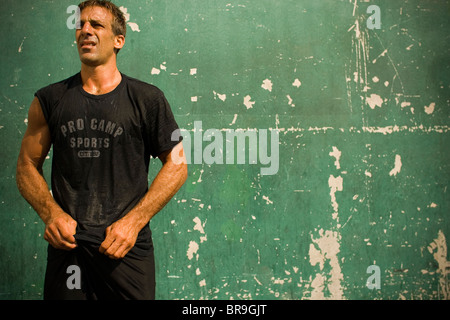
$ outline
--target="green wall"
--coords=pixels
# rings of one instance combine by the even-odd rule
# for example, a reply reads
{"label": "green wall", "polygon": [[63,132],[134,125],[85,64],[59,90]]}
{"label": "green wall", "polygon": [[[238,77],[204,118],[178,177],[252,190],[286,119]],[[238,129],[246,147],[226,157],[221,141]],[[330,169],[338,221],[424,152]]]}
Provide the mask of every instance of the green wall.
{"label": "green wall", "polygon": [[[144,0],[114,1],[128,10],[129,25],[125,48],[118,55],[120,71],[156,85],[165,92],[185,137],[185,147],[192,156],[187,182],[163,211],[151,221],[156,251],[158,299],[450,299],[447,239],[450,235],[449,215],[450,139],[450,57],[449,53],[450,5],[446,0],[372,1],[344,0],[208,0]],[[46,243],[43,237],[43,223],[18,193],[15,182],[16,159],[26,126],[27,111],[36,90],[46,85],[66,78],[79,71],[80,65],[74,41],[74,32],[65,25],[71,14],[65,11],[74,1],[2,0],[0,14],[1,36],[0,121],[0,299],[41,299],[46,258]],[[259,153],[255,163],[237,161],[238,146],[226,148],[227,131],[251,136],[244,147],[245,152],[262,151],[261,143],[267,142],[273,165],[278,164],[276,174],[262,174],[261,168],[268,167]],[[367,21],[374,12],[366,13],[370,4],[379,7],[379,28],[368,29]],[[151,163],[150,182],[160,167],[159,160]],[[211,163],[205,155],[214,155],[224,163]],[[232,161],[225,161],[225,153],[235,151]],[[45,165],[46,178],[51,174],[49,159]],[[194,153],[203,151],[199,161],[194,161]],[[280,143],[270,143],[277,133]]]}

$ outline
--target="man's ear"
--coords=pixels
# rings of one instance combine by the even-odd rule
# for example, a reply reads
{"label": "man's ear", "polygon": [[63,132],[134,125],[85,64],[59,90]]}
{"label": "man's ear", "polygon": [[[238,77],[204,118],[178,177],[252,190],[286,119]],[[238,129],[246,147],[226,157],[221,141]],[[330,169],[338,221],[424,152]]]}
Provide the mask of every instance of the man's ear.
{"label": "man's ear", "polygon": [[123,48],[123,47],[125,43],[125,37],[122,35],[117,35],[116,37],[115,35],[115,40],[114,47],[117,51]]}

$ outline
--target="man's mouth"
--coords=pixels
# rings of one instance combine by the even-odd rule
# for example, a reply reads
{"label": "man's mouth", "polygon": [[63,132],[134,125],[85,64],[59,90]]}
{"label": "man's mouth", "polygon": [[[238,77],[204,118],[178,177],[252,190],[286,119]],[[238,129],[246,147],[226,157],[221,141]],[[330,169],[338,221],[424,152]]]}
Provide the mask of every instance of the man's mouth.
{"label": "man's mouth", "polygon": [[94,41],[84,40],[80,42],[80,47],[83,48],[91,48],[95,46],[96,44],[96,42]]}

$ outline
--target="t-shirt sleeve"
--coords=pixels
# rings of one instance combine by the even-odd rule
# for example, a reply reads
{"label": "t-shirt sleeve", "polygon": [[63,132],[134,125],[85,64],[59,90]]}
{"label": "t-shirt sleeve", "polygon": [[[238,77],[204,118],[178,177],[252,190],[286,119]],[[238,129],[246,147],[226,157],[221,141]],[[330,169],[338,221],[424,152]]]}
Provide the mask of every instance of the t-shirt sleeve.
{"label": "t-shirt sleeve", "polygon": [[183,139],[179,134],[179,127],[175,119],[170,106],[163,92],[159,91],[156,95],[151,106],[146,106],[148,111],[149,108],[151,112],[147,112],[146,122],[147,130],[147,136],[150,146],[150,153],[153,158],[158,157],[162,152],[170,150],[178,144]]}
{"label": "t-shirt sleeve", "polygon": [[36,91],[34,95],[39,101],[47,123],[49,123],[51,118],[53,109],[58,103],[65,93],[70,86],[73,86],[73,81],[77,79],[77,74],[71,77],[61,81],[46,86]]}
{"label": "t-shirt sleeve", "polygon": [[34,96],[38,99],[45,118],[48,124],[49,121],[50,115],[50,102],[49,100],[51,97],[48,92],[48,87],[45,87],[35,92]]}

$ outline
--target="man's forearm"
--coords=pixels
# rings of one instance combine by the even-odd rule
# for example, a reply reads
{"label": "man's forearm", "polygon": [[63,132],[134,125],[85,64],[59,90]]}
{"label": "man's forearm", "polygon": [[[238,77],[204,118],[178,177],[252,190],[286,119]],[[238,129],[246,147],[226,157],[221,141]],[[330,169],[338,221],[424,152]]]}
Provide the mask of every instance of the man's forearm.
{"label": "man's forearm", "polygon": [[17,165],[16,180],[19,191],[25,199],[33,208],[38,214],[46,225],[52,216],[52,212],[58,211],[62,211],[53,198],[49,190],[48,185],[43,176],[42,171],[37,169],[33,164],[27,163],[23,160],[19,160]]}
{"label": "man's forearm", "polygon": [[50,243],[54,247],[58,249],[70,250],[76,247],[76,242],[74,235],[76,231],[77,222],[61,209],[61,208],[56,202],[50,192],[47,184],[41,172],[32,164],[25,164],[19,159],[17,170],[16,178],[18,188],[22,195],[38,214],[46,226],[44,234],[44,239]]}

